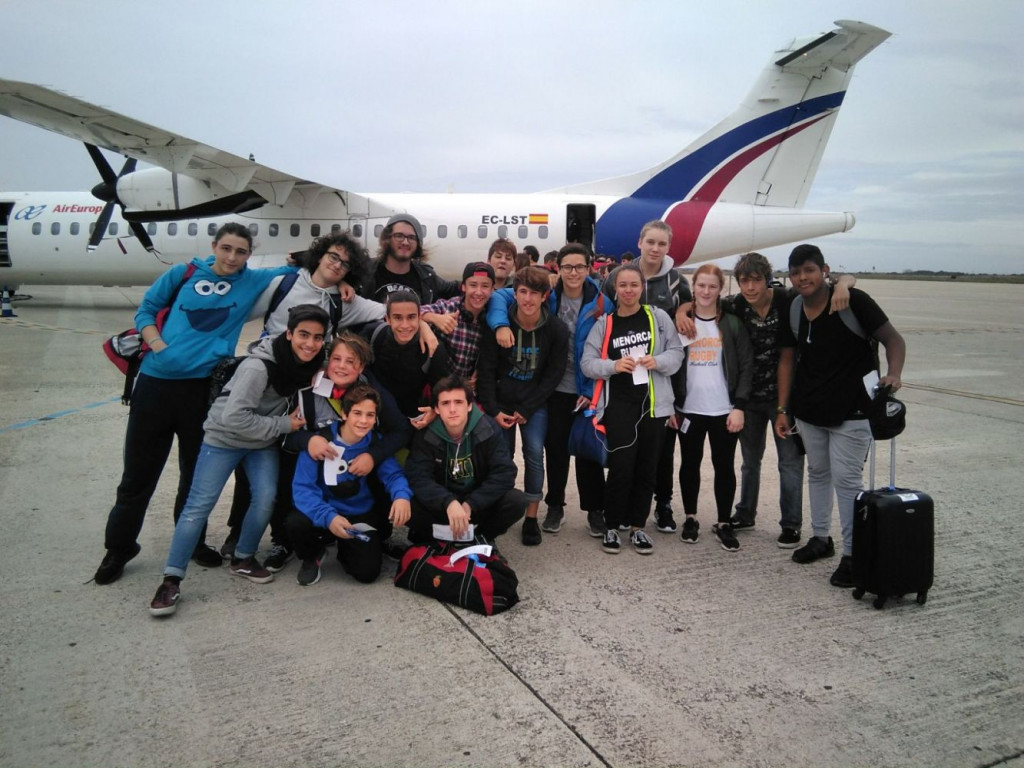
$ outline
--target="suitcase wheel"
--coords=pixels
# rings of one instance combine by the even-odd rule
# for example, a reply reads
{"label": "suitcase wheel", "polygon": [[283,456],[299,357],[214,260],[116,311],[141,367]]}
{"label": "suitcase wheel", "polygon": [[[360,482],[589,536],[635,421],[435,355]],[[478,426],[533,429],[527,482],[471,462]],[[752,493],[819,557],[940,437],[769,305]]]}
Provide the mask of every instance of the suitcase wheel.
{"label": "suitcase wheel", "polygon": [[879,595],[873,602],[873,607],[877,610],[881,610],[884,606],[887,599],[885,595]]}
{"label": "suitcase wheel", "polygon": [[917,604],[922,605],[926,604],[927,596],[927,591],[923,591],[918,593],[916,599]]}
{"label": "suitcase wheel", "polygon": [[857,587],[852,590],[852,595],[855,600],[860,600],[865,593],[865,589]]}

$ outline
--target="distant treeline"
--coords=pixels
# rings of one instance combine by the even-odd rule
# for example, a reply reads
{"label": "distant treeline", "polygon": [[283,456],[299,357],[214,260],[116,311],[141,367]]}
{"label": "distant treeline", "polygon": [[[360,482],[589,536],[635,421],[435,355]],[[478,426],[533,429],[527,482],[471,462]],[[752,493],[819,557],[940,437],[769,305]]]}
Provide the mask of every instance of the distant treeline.
{"label": "distant treeline", "polygon": [[1002,283],[1024,284],[1024,274],[992,274],[937,270],[906,270],[900,273],[870,272],[858,272],[854,273],[858,279],[881,279],[904,280],[941,281],[955,280],[967,282]]}

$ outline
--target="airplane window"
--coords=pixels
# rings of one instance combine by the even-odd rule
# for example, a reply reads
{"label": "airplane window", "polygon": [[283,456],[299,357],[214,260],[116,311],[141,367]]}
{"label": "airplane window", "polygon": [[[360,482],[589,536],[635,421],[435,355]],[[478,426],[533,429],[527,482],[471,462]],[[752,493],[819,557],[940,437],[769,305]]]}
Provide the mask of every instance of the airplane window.
{"label": "airplane window", "polygon": [[374,226],[374,237],[379,239],[380,236],[384,226],[379,224]]}
{"label": "airplane window", "polygon": [[447,225],[439,225],[437,229],[437,234],[439,238],[447,238]]}
{"label": "airplane window", "polygon": [[295,237],[299,237],[301,232],[299,223],[293,223],[290,227],[290,236],[294,238]]}
{"label": "airplane window", "polygon": [[172,236],[172,237],[177,235],[177,222],[170,222],[167,226],[167,232],[168,236]]}
{"label": "airplane window", "polygon": [[189,223],[187,231],[188,231],[188,235],[193,237],[197,236],[198,232],[198,224],[194,222]]}
{"label": "airplane window", "polygon": [[78,235],[80,230],[80,226],[78,222],[73,222],[70,226],[70,235]]}
{"label": "airplane window", "polygon": [[488,236],[488,227],[484,225],[480,225],[478,228],[478,237],[481,239],[486,239]]}
{"label": "airplane window", "polygon": [[319,224],[312,224],[310,229],[311,233],[311,236],[316,237],[320,236],[321,228]]}
{"label": "airplane window", "polygon": [[41,234],[42,228],[40,222],[35,222],[32,226],[32,231],[31,229],[33,235],[37,235]]}
{"label": "airplane window", "polygon": [[544,239],[548,239],[548,227],[543,225],[538,227],[538,234],[540,238]]}
{"label": "airplane window", "polygon": [[528,226],[519,226],[517,233],[519,239],[524,240],[528,237]]}
{"label": "airplane window", "polygon": [[118,232],[118,224],[115,222],[110,224],[108,231],[108,234],[112,236],[116,236]]}
{"label": "airplane window", "polygon": [[354,237],[358,238],[362,237],[363,233],[363,228],[361,224],[355,224],[352,228],[352,233]]}
{"label": "airplane window", "polygon": [[60,235],[60,222],[53,222],[51,225],[50,231],[52,235]]}
{"label": "airplane window", "polygon": [[[214,222],[208,225],[207,233],[211,237],[215,237],[218,227]],[[155,231],[150,233],[151,234],[155,234]]]}
{"label": "airplane window", "polygon": [[155,222],[151,222],[146,225],[146,230],[149,235],[153,236],[157,234],[157,226]]}
{"label": "airplane window", "polygon": [[340,233],[341,229],[341,225],[336,223],[331,225],[331,234],[334,235]]}
{"label": "airplane window", "polygon": [[272,237],[277,237],[279,233],[279,225],[276,223],[271,223],[269,226],[269,235]]}
{"label": "airplane window", "polygon": [[506,239],[508,235],[508,227],[505,225],[500,225],[498,229],[498,238]]}
{"label": "airplane window", "polygon": [[457,236],[463,239],[468,236],[468,227],[465,225],[459,225],[457,229]]}
{"label": "airplane window", "polygon": [[249,225],[249,229],[252,236],[254,238],[258,236],[258,228],[259,230],[258,224],[253,223]]}

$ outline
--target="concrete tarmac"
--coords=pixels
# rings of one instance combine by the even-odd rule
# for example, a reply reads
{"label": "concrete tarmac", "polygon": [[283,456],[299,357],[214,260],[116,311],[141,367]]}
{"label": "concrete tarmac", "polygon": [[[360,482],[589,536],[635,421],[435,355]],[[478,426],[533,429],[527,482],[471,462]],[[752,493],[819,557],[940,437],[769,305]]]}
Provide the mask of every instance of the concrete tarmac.
{"label": "concrete tarmac", "polygon": [[[177,470],[172,454],[141,534],[142,551],[117,584],[101,587],[89,581],[103,554],[103,529],[121,471],[121,451],[128,410],[118,403],[123,380],[99,349],[104,337],[129,327],[142,289],[26,287],[35,299],[14,303],[18,317],[0,322],[0,766],[154,766],[1019,766],[1024,762],[1024,527],[1019,523],[1024,495],[1024,286],[863,280],[860,286],[877,299],[909,343],[903,390],[910,422],[899,442],[898,484],[930,492],[936,504],[936,578],[924,607],[909,596],[878,610],[827,583],[837,559],[799,566],[776,543],[778,482],[768,445],[757,528],[740,534],[742,550],[727,554],[714,541],[710,462],[706,459],[697,546],[654,532],[655,554],[607,556],[586,532],[573,488],[565,526],[534,549],[520,546],[517,527],[500,542],[520,578],[521,604],[500,617],[481,617],[393,587],[393,564],[374,585],[358,585],[329,559],[319,585],[297,586],[294,561],[270,585],[258,585],[191,564],[177,615],[158,621],[147,613],[169,545]],[[228,507],[223,499],[211,517],[210,542],[220,545]],[[887,474],[888,452],[880,449],[880,480]]]}

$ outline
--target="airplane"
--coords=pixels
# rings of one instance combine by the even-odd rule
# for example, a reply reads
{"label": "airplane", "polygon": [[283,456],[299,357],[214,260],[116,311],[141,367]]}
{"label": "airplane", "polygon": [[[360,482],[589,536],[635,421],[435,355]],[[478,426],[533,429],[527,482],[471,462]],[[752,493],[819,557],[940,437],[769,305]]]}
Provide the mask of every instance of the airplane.
{"label": "airplane", "polygon": [[[533,194],[359,193],[324,186],[271,168],[38,85],[0,79],[0,114],[84,142],[103,180],[90,192],[0,192],[0,284],[12,291],[23,285],[148,285],[171,264],[205,254],[214,231],[227,220],[246,222],[255,235],[257,254],[249,262],[254,266],[280,264],[289,253],[305,249],[314,236],[347,229],[372,252],[386,220],[398,211],[418,217],[431,262],[443,275],[458,276],[467,262],[481,259],[492,240],[502,236],[545,252],[575,241],[615,256],[634,249],[644,222],[665,219],[674,230],[670,253],[676,264],[703,261],[851,230],[856,220],[851,212],[808,211],[803,208],[857,62],[891,36],[889,32],[862,22],[837,21],[833,30],[813,37],[793,40],[775,52],[746,98],[730,115],[669,160],[637,173]],[[116,173],[98,147],[128,158]]]}

